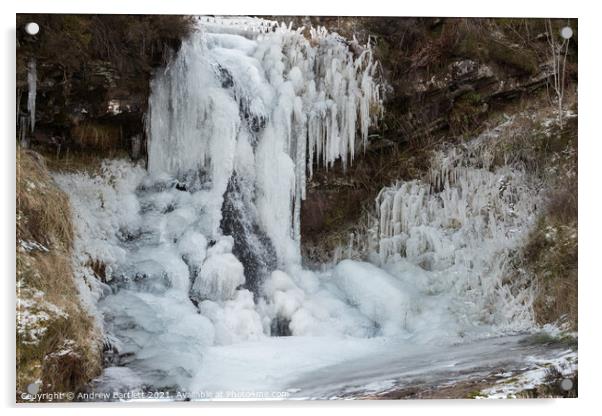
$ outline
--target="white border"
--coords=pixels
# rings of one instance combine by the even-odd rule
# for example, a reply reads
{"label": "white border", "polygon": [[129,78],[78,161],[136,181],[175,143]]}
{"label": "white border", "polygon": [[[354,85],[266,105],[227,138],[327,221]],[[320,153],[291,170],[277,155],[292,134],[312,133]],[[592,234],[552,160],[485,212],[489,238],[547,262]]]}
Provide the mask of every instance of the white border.
{"label": "white border", "polygon": [[547,415],[583,412],[597,407],[602,375],[600,351],[601,281],[599,254],[601,204],[600,183],[602,176],[597,168],[602,162],[600,127],[602,123],[598,102],[602,99],[601,83],[600,34],[602,19],[591,2],[506,0],[493,2],[461,0],[435,0],[403,3],[383,0],[372,0],[360,3],[349,0],[302,0],[296,3],[273,0],[262,1],[222,0],[208,2],[188,0],[149,1],[111,0],[96,1],[40,0],[3,0],[1,16],[3,26],[1,115],[4,129],[0,167],[3,180],[1,263],[3,267],[2,309],[5,335],[0,343],[2,349],[1,392],[4,406],[23,415],[42,410],[45,414],[104,414],[117,411],[133,412],[132,406],[90,404],[70,407],[61,405],[32,408],[27,406],[16,409],[14,404],[15,346],[14,308],[15,172],[15,124],[14,120],[15,98],[15,13],[51,12],[56,13],[209,14],[344,15],[434,16],[561,17],[579,18],[579,207],[579,246],[579,309],[580,345],[579,354],[580,378],[579,399],[555,400],[528,400],[499,402],[485,401],[463,401],[345,402],[327,403],[321,402],[267,403],[263,402],[180,404],[168,406],[148,403],[142,411],[149,414],[163,414],[176,410],[198,415],[208,411],[218,414],[234,412],[250,415],[281,414],[304,415],[309,412],[329,413],[333,411],[345,412],[348,416],[359,415],[366,416],[367,412],[395,413],[420,411],[429,414],[458,414],[463,416],[472,414],[505,415],[517,412],[540,412]]}

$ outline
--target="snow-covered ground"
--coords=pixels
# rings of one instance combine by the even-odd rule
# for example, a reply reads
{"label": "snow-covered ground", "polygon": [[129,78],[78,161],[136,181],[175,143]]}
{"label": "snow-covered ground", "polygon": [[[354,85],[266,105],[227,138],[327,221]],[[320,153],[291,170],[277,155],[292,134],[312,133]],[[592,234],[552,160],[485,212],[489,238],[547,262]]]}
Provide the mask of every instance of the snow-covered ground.
{"label": "snow-covered ground", "polygon": [[[530,337],[522,335],[491,338],[448,346],[409,345],[401,340],[392,338],[348,339],[329,337],[272,337],[261,340],[208,348],[204,355],[198,376],[194,381],[192,389],[186,392],[171,391],[169,398],[173,400],[251,400],[264,399],[277,400],[374,398],[409,389],[434,391],[467,382],[474,382],[485,387],[470,393],[476,398],[506,398],[544,383],[550,367],[554,367],[567,378],[574,376],[577,366],[577,355],[575,350],[559,343],[534,343]],[[105,375],[94,387],[94,391],[141,391],[142,381],[120,367],[106,369]]]}
{"label": "snow-covered ground", "polygon": [[[530,385],[518,383],[512,393],[543,383],[548,363],[573,364],[565,372],[567,376],[573,374],[576,366],[576,352],[566,346],[533,344],[524,336],[506,336],[447,346],[419,346],[409,347],[391,342],[383,349],[310,372],[288,383],[289,388],[294,390],[292,397],[313,398],[348,398],[377,396],[396,390],[411,388],[439,388],[469,380],[476,380],[500,373],[507,375],[506,380],[512,375],[529,377]],[[500,374],[498,382],[500,386],[505,386],[503,378]],[[482,393],[485,398],[490,391],[498,393],[494,388]]]}

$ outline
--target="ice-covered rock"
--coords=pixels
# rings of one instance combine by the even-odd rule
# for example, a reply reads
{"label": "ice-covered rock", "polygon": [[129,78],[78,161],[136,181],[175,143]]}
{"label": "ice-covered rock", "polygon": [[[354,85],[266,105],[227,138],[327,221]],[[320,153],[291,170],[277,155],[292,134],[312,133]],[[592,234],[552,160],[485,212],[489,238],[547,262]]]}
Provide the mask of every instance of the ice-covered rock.
{"label": "ice-covered rock", "polygon": [[404,326],[404,322],[407,322],[410,311],[410,299],[404,290],[405,288],[395,278],[376,266],[368,263],[349,260],[344,260],[337,265],[333,272],[333,280],[344,295],[347,301],[358,308],[362,313],[376,324],[383,335],[392,335],[398,333]]}
{"label": "ice-covered rock", "polygon": [[204,235],[192,229],[188,229],[181,238],[177,242],[179,252],[180,252],[184,260],[188,265],[193,267],[196,271],[200,270],[201,266],[207,255],[207,240]]}
{"label": "ice-covered rock", "polygon": [[237,288],[245,283],[243,264],[231,253],[223,253],[209,256],[202,265],[200,273],[195,280],[192,288],[192,292],[194,296],[200,299],[219,300],[224,300],[231,299],[234,295]]}
{"label": "ice-covered rock", "polygon": [[205,300],[199,304],[200,312],[213,322],[215,330],[215,343],[219,345],[225,345],[250,340],[258,340],[266,336],[263,331],[263,327],[260,315],[256,311],[252,293],[245,289],[237,290],[233,299],[222,302],[216,302],[209,300]]}

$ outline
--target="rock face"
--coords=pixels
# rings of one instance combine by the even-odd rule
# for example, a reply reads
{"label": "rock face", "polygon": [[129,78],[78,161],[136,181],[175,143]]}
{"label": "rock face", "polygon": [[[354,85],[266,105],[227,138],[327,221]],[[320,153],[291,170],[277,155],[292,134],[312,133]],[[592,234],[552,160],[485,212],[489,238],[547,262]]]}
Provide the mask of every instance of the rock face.
{"label": "rock face", "polygon": [[[70,151],[109,156],[119,152],[129,152],[132,157],[145,156],[145,144],[135,137],[144,135],[143,123],[149,92],[149,81],[154,69],[165,64],[173,52],[178,50],[181,40],[190,30],[190,19],[181,16],[17,14],[17,78],[18,128],[25,136],[23,141],[38,149],[60,155]],[[36,61],[37,81],[36,108],[36,127],[34,132],[23,131],[27,121],[28,67],[32,61]],[[37,22],[41,31],[33,37],[23,30],[27,22]]]}
{"label": "rock face", "polygon": [[[381,74],[389,85],[385,94],[385,111],[379,127],[370,132],[370,144],[366,152],[357,156],[352,167],[344,175],[340,168],[327,176],[316,175],[311,183],[303,211],[305,255],[322,252],[326,249],[324,242],[335,236],[344,244],[361,213],[359,208],[343,214],[338,209],[348,201],[347,192],[362,193],[361,203],[369,207],[380,188],[396,180],[420,177],[429,169],[425,157],[437,143],[456,142],[464,137],[475,136],[493,119],[507,112],[513,112],[523,101],[539,102],[540,107],[548,105],[545,87],[553,73],[548,57],[548,37],[543,20],[531,19],[381,18],[358,17],[354,18],[313,17],[307,19],[313,24],[321,24],[348,37],[355,35],[361,40],[371,39],[375,46],[375,54],[382,67]],[[576,85],[576,35],[569,49],[567,69],[567,83]],[[349,189],[339,187],[335,184],[343,176],[350,184]],[[307,23],[303,19],[286,17],[298,24]],[[566,25],[566,21],[553,21],[554,26]]]}
{"label": "rock face", "polygon": [[404,91],[400,97],[393,95],[394,99],[408,101],[408,110],[399,120],[399,136],[410,142],[419,141],[438,135],[456,136],[474,129],[480,121],[486,119],[489,114],[510,101],[517,99],[544,86],[551,74],[544,65],[534,75],[516,76],[498,69],[494,70],[494,65],[470,59],[458,57],[452,61],[439,72],[429,78],[423,74],[417,75],[411,89]]}

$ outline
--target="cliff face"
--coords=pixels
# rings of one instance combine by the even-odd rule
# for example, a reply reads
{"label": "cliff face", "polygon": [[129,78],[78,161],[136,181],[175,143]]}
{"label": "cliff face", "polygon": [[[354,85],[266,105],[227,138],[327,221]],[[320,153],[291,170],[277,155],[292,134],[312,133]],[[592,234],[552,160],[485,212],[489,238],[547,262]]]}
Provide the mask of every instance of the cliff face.
{"label": "cliff face", "polygon": [[[353,165],[345,172],[337,168],[326,175],[320,172],[312,179],[302,214],[304,251],[310,262],[329,259],[335,246],[346,245],[364,211],[371,209],[374,198],[381,188],[398,180],[420,178],[429,170],[429,153],[442,143],[459,143],[497,124],[507,116],[529,107],[533,111],[553,108],[553,69],[549,40],[558,40],[560,28],[568,24],[566,20],[551,20],[551,31],[546,25],[546,19],[389,18],[279,17],[283,21],[291,20],[297,24],[320,24],[349,38],[354,35],[363,41],[370,39],[375,46],[374,52],[382,67],[381,74],[386,83],[384,116],[378,128],[371,131],[369,147],[366,152],[357,156]],[[577,57],[578,39],[576,21],[569,21],[575,34],[569,43],[566,70],[566,109],[576,110]],[[354,209],[347,209],[350,202]]]}
{"label": "cliff face", "polygon": [[[25,142],[40,150],[59,157],[76,152],[106,157],[129,152],[135,159],[144,155],[143,124],[149,92],[149,81],[155,69],[167,63],[180,46],[181,40],[191,29],[191,18],[180,16],[18,14],[17,19],[17,93],[19,132],[23,134]],[[36,115],[35,132],[24,131],[27,123],[28,66],[34,61],[37,74]],[[33,37],[23,30],[26,22],[37,22],[41,30]]]}

